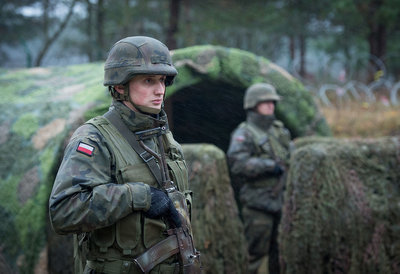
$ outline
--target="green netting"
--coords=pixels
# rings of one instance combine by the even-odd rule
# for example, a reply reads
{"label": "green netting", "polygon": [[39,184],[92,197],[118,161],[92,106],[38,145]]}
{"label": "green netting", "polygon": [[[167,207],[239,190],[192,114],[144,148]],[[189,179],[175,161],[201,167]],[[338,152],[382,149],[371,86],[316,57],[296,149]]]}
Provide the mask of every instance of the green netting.
{"label": "green netting", "polygon": [[[38,256],[52,250],[47,245],[47,203],[52,184],[65,144],[73,130],[86,120],[107,110],[111,99],[102,83],[103,75],[103,63],[92,63],[73,66],[8,70],[3,70],[0,76],[0,83],[2,87],[0,122],[0,213],[4,220],[0,227],[0,262],[7,262],[0,265],[23,273],[32,273],[38,265],[47,265],[46,256]],[[224,92],[220,88],[227,84],[234,91],[217,97],[221,98],[220,111],[226,112],[224,101],[232,97],[240,97],[247,86],[254,82],[269,80],[276,85],[279,93],[288,99],[277,107],[279,115],[297,136],[311,134],[330,135],[330,131],[313,101],[311,96],[298,81],[265,58],[241,50],[210,46],[203,46],[176,50],[173,57],[176,66],[179,72],[176,82],[169,90],[167,96],[183,97],[188,88],[199,84],[204,92],[208,87],[213,92]],[[217,117],[213,119],[203,119],[203,123],[219,127],[226,122]],[[216,137],[229,139],[229,131]],[[203,109],[207,109],[208,103],[214,98],[210,95],[210,100],[205,101]],[[208,127],[200,131],[209,135]],[[235,98],[234,102],[240,102],[242,98]],[[186,120],[183,125],[193,123]],[[241,107],[231,107],[235,111]]]}
{"label": "green netting", "polygon": [[280,241],[282,261],[286,273],[399,273],[400,267],[400,140],[396,138],[384,138],[373,140],[341,140],[326,138],[303,138],[296,143],[298,147],[292,158],[285,196],[285,203],[280,231]]}

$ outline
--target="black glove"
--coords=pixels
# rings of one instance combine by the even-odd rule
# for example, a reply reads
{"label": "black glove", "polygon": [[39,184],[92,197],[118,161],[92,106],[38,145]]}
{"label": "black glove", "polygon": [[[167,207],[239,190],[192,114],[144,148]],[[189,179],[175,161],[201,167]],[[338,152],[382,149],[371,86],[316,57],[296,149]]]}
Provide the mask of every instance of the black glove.
{"label": "black glove", "polygon": [[151,204],[149,210],[143,213],[146,217],[154,219],[162,217],[166,217],[170,221],[177,227],[181,227],[181,221],[179,217],[179,213],[174,206],[171,200],[166,193],[154,187],[150,187],[151,197]]}
{"label": "black glove", "polygon": [[274,175],[279,176],[283,174],[284,173],[284,169],[281,165],[277,164],[276,164],[274,168],[273,173]]}

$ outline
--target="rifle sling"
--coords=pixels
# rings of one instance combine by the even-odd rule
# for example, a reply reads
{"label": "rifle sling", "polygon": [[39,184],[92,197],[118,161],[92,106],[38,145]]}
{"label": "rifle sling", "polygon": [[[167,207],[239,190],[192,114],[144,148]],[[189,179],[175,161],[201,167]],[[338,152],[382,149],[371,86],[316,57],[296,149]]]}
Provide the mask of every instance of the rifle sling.
{"label": "rifle sling", "polygon": [[103,115],[120,133],[126,140],[134,150],[142,159],[147,165],[160,186],[162,186],[162,181],[160,168],[157,163],[156,158],[144,149],[139,143],[136,139],[135,135],[129,129],[125,124],[117,113],[113,110],[109,110],[108,112]]}
{"label": "rifle sling", "polygon": [[[173,255],[180,253],[186,254],[187,253],[193,253],[192,249],[194,249],[192,242],[188,242],[190,235],[183,231],[182,227],[174,229],[170,229],[168,233],[170,236],[154,245],[133,260],[136,265],[144,272],[147,273],[157,265]],[[104,117],[110,121],[114,126],[128,142],[131,146],[140,156],[147,165],[159,184],[162,187],[162,182],[160,168],[157,163],[155,157],[141,147],[135,136],[123,122],[118,114],[111,110],[104,114]]]}
{"label": "rifle sling", "polygon": [[174,234],[169,236],[165,239],[159,242],[145,251],[145,252],[140,255],[133,260],[136,265],[145,273],[148,273],[152,269],[158,264],[162,262],[171,256],[180,252],[177,236]]}

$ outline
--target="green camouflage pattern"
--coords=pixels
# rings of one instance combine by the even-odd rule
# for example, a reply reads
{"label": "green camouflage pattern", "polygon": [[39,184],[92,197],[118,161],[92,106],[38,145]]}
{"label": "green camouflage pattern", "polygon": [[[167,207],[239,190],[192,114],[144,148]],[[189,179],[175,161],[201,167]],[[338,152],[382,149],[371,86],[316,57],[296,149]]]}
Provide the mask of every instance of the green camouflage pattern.
{"label": "green camouflage pattern", "polygon": [[292,156],[285,194],[279,240],[282,265],[284,273],[304,274],[309,273],[399,273],[400,267],[400,194],[399,190],[400,174],[400,137],[386,137],[374,139],[343,139],[308,137],[296,140],[296,149]]}
{"label": "green camouflage pattern", "polygon": [[[64,140],[70,135],[69,131],[75,128],[85,120],[84,113],[95,106],[110,101],[105,89],[101,90],[103,69],[101,62],[83,65],[63,67],[23,69],[19,70],[0,70],[0,81],[2,88],[0,100],[1,109],[0,118],[0,214],[2,221],[0,228],[0,241],[2,248],[0,255],[12,271],[23,273],[31,273],[35,270],[39,273],[47,273],[48,263],[52,263],[52,259],[48,259],[48,253],[46,231],[48,220],[48,199],[57,168],[64,148]],[[71,264],[71,259],[65,262]]]}
{"label": "green camouflage pattern", "polygon": [[[273,172],[274,168],[277,163],[284,166],[289,164],[290,153],[289,152],[291,144],[291,137],[289,132],[280,121],[274,120],[274,116],[266,116],[260,115],[255,112],[249,112],[246,122],[241,124],[233,131],[229,148],[227,152],[228,161],[233,177],[247,178],[253,180]],[[262,183],[257,183],[258,186],[274,186],[276,182],[272,182],[270,185]]]}
{"label": "green camouflage pattern", "polygon": [[[150,206],[150,188],[140,186],[144,181],[127,182],[123,184],[116,184],[115,177],[112,173],[110,159],[116,156],[111,155],[108,142],[95,126],[89,124],[84,124],[75,131],[65,149],[64,156],[56,177],[49,202],[49,211],[53,227],[56,232],[64,234],[69,233],[80,233],[90,231],[114,224],[118,220],[130,214],[134,210],[147,210]],[[133,112],[130,111],[120,103],[114,102],[113,107],[119,111],[124,119],[134,131],[148,129],[153,127],[153,121],[142,114],[138,114],[132,117]],[[93,154],[89,156],[76,150],[81,142],[93,147]]]}
{"label": "green camouflage pattern", "polygon": [[[243,220],[245,229],[245,233],[249,251],[249,260],[248,273],[263,273],[263,267],[269,269],[268,265],[264,266],[262,265],[264,260],[273,265],[272,269],[274,270],[268,273],[278,273],[277,269],[279,268],[279,253],[277,250],[278,246],[277,241],[279,220],[280,216],[279,214],[273,214],[264,212],[247,207],[243,207],[242,212]],[[266,255],[268,255],[268,260],[266,260]]]}
{"label": "green camouflage pattern", "polygon": [[[151,200],[150,187],[160,188],[156,180],[142,159],[117,130],[104,117],[95,117],[76,130],[67,146],[66,151],[55,180],[49,203],[49,209],[51,222],[56,232],[64,234],[88,232],[86,241],[89,248],[84,252],[86,255],[82,262],[90,261],[89,267],[98,271],[112,267],[114,273],[122,273],[123,261],[130,261],[132,266],[123,272],[128,273],[137,273],[137,269],[133,264],[133,259],[142,254],[149,248],[163,240],[167,237],[167,230],[170,226],[165,215],[158,218],[147,218],[143,212],[149,209]],[[171,132],[167,129],[164,139],[165,157],[170,168],[171,178],[178,188],[178,192],[184,197],[183,192],[188,191],[187,170],[180,145],[173,138]],[[164,111],[157,119],[145,114],[135,113],[119,101],[113,101],[111,108],[117,113],[132,132],[142,131],[166,125],[167,118]],[[155,136],[144,140],[145,145],[157,153],[161,153]],[[177,263],[176,256],[162,259],[161,265]],[[121,260],[119,267],[115,260]],[[171,197],[173,203],[178,201]],[[150,273],[159,273],[154,270]]]}
{"label": "green camouflage pattern", "polygon": [[256,83],[251,86],[246,90],[244,98],[244,102],[243,107],[245,110],[250,109],[256,107],[257,104],[264,101],[278,101],[282,99],[277,95],[275,88],[271,85],[266,83]]}
{"label": "green camouflage pattern", "polygon": [[170,53],[167,47],[159,41],[153,38],[141,36],[135,36],[122,39],[114,44],[109,53],[104,66],[104,80],[103,85],[108,86],[119,85],[127,83],[135,74],[158,74],[167,75],[166,86],[171,85],[177,71],[172,64]]}
{"label": "green camouflage pattern", "polygon": [[[176,50],[172,52],[172,57],[174,65],[180,73],[174,81],[174,85],[169,88],[167,93],[167,97],[171,96],[175,93],[189,87],[198,85],[205,81],[209,85],[214,85],[211,83],[220,83],[235,87],[235,89],[240,90],[240,96],[242,96],[247,88],[253,84],[262,82],[271,84],[275,87],[277,94],[286,99],[277,104],[276,115],[285,125],[290,130],[292,137],[296,137],[308,135],[313,135],[330,136],[331,132],[324,118],[314,100],[312,95],[300,82],[281,67],[272,62],[266,58],[239,49],[208,45],[197,46]],[[235,96],[229,93],[229,96]],[[218,92],[226,92],[222,90]]]}
{"label": "green camouflage pattern", "polygon": [[201,252],[201,260],[204,267],[204,274],[225,273],[247,274],[248,264],[247,243],[244,236],[244,231],[243,224],[239,217],[237,204],[234,199],[233,191],[231,187],[229,173],[225,153],[213,144],[182,144],[183,150],[189,169],[189,177],[190,187],[193,192],[192,224],[195,243],[196,248]]}
{"label": "green camouflage pattern", "polygon": [[239,125],[232,134],[231,142],[227,153],[227,157],[231,172],[233,185],[237,192],[241,209],[241,214],[244,223],[246,239],[248,243],[249,259],[249,273],[256,273],[262,261],[264,256],[269,256],[269,262],[275,266],[279,265],[277,251],[277,231],[282,203],[284,185],[280,186],[283,175],[274,173],[276,164],[287,170],[289,165],[291,140],[289,132],[280,121],[274,120],[274,115],[262,115],[249,110],[246,122]]}
{"label": "green camouflage pattern", "polygon": [[[1,107],[0,120],[0,212],[4,224],[0,227],[0,242],[3,248],[0,252],[0,260],[6,262],[4,267],[25,273],[32,273],[35,269],[44,274],[48,269],[52,269],[53,273],[59,273],[73,265],[72,250],[65,247],[73,241],[69,238],[53,235],[50,228],[45,234],[48,220],[48,201],[55,175],[60,163],[66,142],[78,126],[94,116],[100,115],[108,109],[111,101],[107,88],[102,88],[104,77],[104,62],[59,67],[36,68],[12,70],[0,69],[0,83],[2,87],[0,102]],[[278,107],[280,120],[291,121],[290,130],[300,136],[313,133],[323,135],[329,135],[330,131],[323,117],[314,103],[311,95],[299,81],[267,59],[242,50],[213,46],[197,46],[176,50],[171,53],[173,62],[179,73],[172,86],[168,87],[166,97],[184,94],[186,88],[204,82],[211,87],[217,80],[237,86],[242,92],[237,95],[232,94],[229,96],[242,96],[245,89],[253,82],[263,82],[278,83],[277,90],[279,95],[285,96],[285,100]],[[224,226],[225,219],[219,219],[209,223],[208,227]],[[209,247],[203,254],[211,251]],[[63,260],[58,257],[70,258]],[[223,238],[223,233],[217,237]],[[52,243],[47,246],[48,241]]]}

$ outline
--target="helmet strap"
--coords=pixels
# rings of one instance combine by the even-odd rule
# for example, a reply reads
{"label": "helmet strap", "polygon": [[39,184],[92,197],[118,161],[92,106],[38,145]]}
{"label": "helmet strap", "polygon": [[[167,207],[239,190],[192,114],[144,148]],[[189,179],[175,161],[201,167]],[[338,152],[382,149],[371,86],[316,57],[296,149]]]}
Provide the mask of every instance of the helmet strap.
{"label": "helmet strap", "polygon": [[134,103],[129,94],[129,86],[130,85],[126,84],[124,86],[124,96],[123,94],[124,101],[127,101],[131,103],[135,108],[135,109],[141,113],[146,115],[159,114],[164,105],[164,102],[160,110],[153,108],[142,106],[140,106],[135,103]]}
{"label": "helmet strap", "polygon": [[111,95],[115,100],[122,101],[128,101],[129,99],[129,98],[125,93],[123,94],[119,93],[115,88],[114,86],[108,86],[108,89]]}

